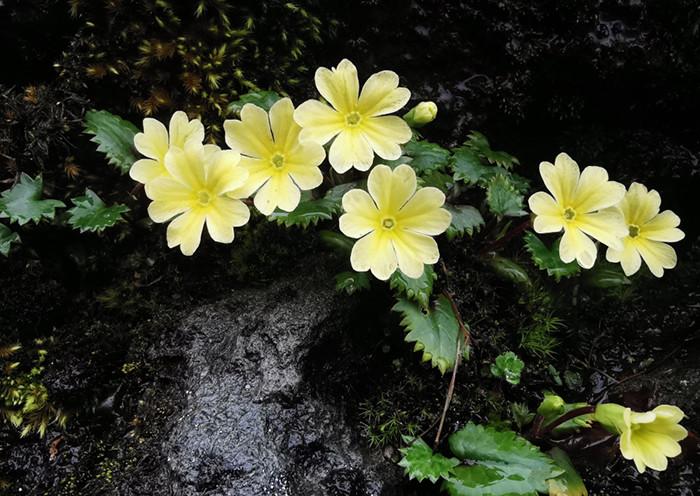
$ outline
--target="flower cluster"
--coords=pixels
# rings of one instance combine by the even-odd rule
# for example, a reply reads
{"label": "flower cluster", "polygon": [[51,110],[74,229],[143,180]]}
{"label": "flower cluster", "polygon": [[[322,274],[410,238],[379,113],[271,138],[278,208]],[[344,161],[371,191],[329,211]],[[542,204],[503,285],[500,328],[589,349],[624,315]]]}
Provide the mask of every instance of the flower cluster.
{"label": "flower cluster", "polygon": [[[308,100],[296,109],[289,98],[280,99],[267,111],[249,102],[241,109],[240,118],[224,121],[225,141],[230,150],[222,150],[216,145],[204,144],[204,128],[199,120],[189,120],[185,112],[176,112],[171,119],[169,129],[155,119],[144,119],[144,132],[135,135],[135,147],[145,158],[134,163],[129,174],[144,185],[146,194],[152,201],[147,211],[154,222],[168,222],[167,239],[169,247],[179,246],[183,254],[192,255],[199,246],[204,225],[215,242],[230,243],[234,238],[234,229],[248,222],[250,215],[245,199],[252,197],[252,203],[261,214],[271,215],[276,209],[291,213],[299,206],[302,192],[318,188],[324,180],[320,167],[326,157],[324,146],[330,142],[328,157],[331,167],[341,174],[352,168],[365,172],[375,163],[375,155],[388,161],[401,157],[401,146],[413,136],[407,121],[417,128],[435,119],[437,108],[433,102],[423,102],[402,118],[391,114],[401,109],[410,99],[410,90],[399,86],[399,76],[391,71],[382,71],[371,76],[360,89],[357,69],[349,60],[342,60],[335,69],[319,68],[315,75],[316,87],[324,100]],[[405,164],[394,169],[379,164],[368,176],[369,193],[355,188],[341,199],[346,213],[340,220],[341,230],[350,237],[359,238],[352,251],[351,262],[354,270],[371,272],[384,281],[398,268],[410,277],[420,277],[426,264],[436,263],[440,255],[433,237],[445,231],[450,224],[451,214],[442,207],[445,195],[435,188],[417,188],[415,171]]]}
{"label": "flower cluster", "polygon": [[540,174],[549,192],[538,192],[529,197],[529,205],[534,215],[534,230],[539,233],[556,233],[564,231],[559,247],[560,259],[567,263],[575,261],[583,268],[592,268],[597,257],[596,240],[607,246],[606,258],[609,262],[620,262],[626,275],[631,275],[639,271],[642,259],[656,277],[662,277],[665,270],[676,266],[676,252],[667,243],[681,240],[685,234],[679,229],[680,219],[671,211],[660,212],[661,199],[658,193],[638,183],[632,183],[628,191],[622,184],[609,180],[607,171],[601,167],[589,166],[580,171],[578,164],[565,153],[559,153],[554,164],[545,161],[540,164]]}

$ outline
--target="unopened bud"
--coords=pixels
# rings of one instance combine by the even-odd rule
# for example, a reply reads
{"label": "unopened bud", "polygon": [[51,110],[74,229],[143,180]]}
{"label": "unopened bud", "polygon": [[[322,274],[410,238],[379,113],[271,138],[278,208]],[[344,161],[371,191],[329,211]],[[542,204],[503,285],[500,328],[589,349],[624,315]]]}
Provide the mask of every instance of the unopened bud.
{"label": "unopened bud", "polygon": [[437,105],[431,101],[426,101],[418,104],[402,117],[412,128],[420,128],[436,119],[438,110]]}

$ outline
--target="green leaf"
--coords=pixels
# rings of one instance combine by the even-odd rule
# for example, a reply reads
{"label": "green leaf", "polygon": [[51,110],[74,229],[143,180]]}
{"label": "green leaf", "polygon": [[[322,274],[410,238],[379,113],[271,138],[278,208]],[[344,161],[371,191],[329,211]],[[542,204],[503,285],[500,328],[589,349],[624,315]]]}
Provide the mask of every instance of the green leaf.
{"label": "green leaf", "polygon": [[624,273],[620,265],[601,260],[590,270],[586,272],[586,276],[584,280],[587,285],[603,289],[607,289],[618,288],[631,285],[631,281]]}
{"label": "green leaf", "polygon": [[433,288],[433,284],[437,277],[432,265],[425,265],[423,274],[419,278],[415,279],[408,277],[399,270],[395,271],[390,278],[390,288],[396,290],[399,295],[404,295],[410,300],[418,302],[424,309],[428,309]]}
{"label": "green leaf", "polygon": [[10,250],[13,243],[17,242],[17,243],[21,242],[20,238],[18,234],[12,231],[6,226],[4,224],[0,224],[0,253],[6,257],[9,255]]}
{"label": "green leaf", "polygon": [[60,201],[51,199],[41,200],[43,188],[43,181],[41,175],[33,179],[25,173],[22,173],[19,181],[11,188],[3,192],[0,197],[0,217],[5,218],[9,217],[11,222],[16,222],[20,225],[23,225],[30,221],[38,223],[43,219],[53,219],[55,215],[55,208],[65,207],[64,203]]}
{"label": "green leaf", "polygon": [[343,183],[335,186],[331,188],[325,193],[324,198],[337,204],[339,209],[342,207],[342,198],[344,194],[351,190],[359,187],[359,181],[353,181],[351,182]]}
{"label": "green leaf", "polygon": [[531,283],[529,276],[523,267],[511,260],[500,256],[493,256],[489,262],[494,271],[503,278],[520,285],[530,285]]}
{"label": "green leaf", "polygon": [[549,492],[549,496],[588,496],[588,492],[583,481],[573,465],[567,454],[559,448],[555,447],[549,451],[550,456],[553,458],[558,467],[565,472],[556,477],[548,480]]}
{"label": "green leaf", "polygon": [[351,295],[359,291],[369,289],[371,284],[367,273],[362,273],[346,271],[338,274],[335,277],[335,289],[339,292],[344,292],[349,295]]}
{"label": "green leaf", "polygon": [[[570,411],[579,409],[588,406],[586,402],[572,403],[565,403],[563,399],[557,395],[548,391],[544,391],[544,397],[536,412],[543,417],[542,425],[545,427]],[[584,428],[590,428],[594,419],[594,414],[590,413],[575,417],[557,426],[552,432],[556,436],[578,431]],[[558,372],[554,368],[554,372],[558,377]]]}
{"label": "green leaf", "polygon": [[453,177],[441,171],[431,171],[418,178],[418,185],[421,187],[434,187],[441,190],[446,195],[454,183]]}
{"label": "green leaf", "polygon": [[435,484],[439,479],[449,477],[451,470],[461,462],[454,457],[448,458],[438,453],[434,453],[432,449],[421,439],[404,436],[404,441],[409,445],[399,450],[403,456],[398,465],[405,468],[405,472],[411,480],[416,479],[420,482],[427,479]]}
{"label": "green leaf", "polygon": [[442,374],[454,366],[459,329],[459,325],[449,302],[444,296],[440,296],[431,309],[424,310],[417,304],[406,299],[399,299],[392,309],[402,314],[401,324],[408,333],[405,337],[406,342],[415,342],[414,351],[423,351],[422,361],[431,361],[432,366],[438,368]]}
{"label": "green leaf", "polygon": [[519,164],[519,160],[515,157],[505,152],[492,150],[486,137],[482,134],[476,131],[472,131],[464,144],[482,157],[486,159],[489,163],[498,165],[507,169],[512,169],[514,166]]}
{"label": "green leaf", "polygon": [[540,449],[512,431],[499,431],[491,427],[480,426],[469,422],[464,428],[450,436],[448,442],[452,453],[462,460],[470,460],[476,463],[468,467],[460,467],[454,470],[454,476],[447,481],[446,488],[451,495],[503,496],[508,495],[535,495],[539,492],[547,492],[546,480],[557,476],[563,472],[550,457],[540,451]]}
{"label": "green leaf", "polygon": [[539,269],[544,270],[558,282],[563,278],[567,278],[580,273],[580,267],[575,261],[568,263],[562,261],[559,254],[559,240],[556,241],[551,248],[547,248],[541,240],[533,232],[527,232],[524,236],[526,248],[531,255],[533,261]]}
{"label": "green leaf", "polygon": [[491,366],[490,370],[493,376],[504,379],[509,383],[515,385],[519,384],[521,373],[524,367],[524,363],[512,350],[499,355]]}
{"label": "green leaf", "polygon": [[449,163],[450,152],[436,144],[423,140],[417,140],[413,138],[403,146],[403,155],[410,158],[409,164],[414,168],[419,175],[434,171],[441,170]]}
{"label": "green leaf", "polygon": [[279,224],[288,227],[297,226],[305,229],[311,224],[315,225],[322,220],[330,220],[340,211],[340,206],[334,201],[323,198],[301,201],[293,212],[284,212],[279,210],[272,213],[268,218],[275,221]]}
{"label": "green leaf", "polygon": [[483,179],[487,179],[493,176],[493,171],[494,167],[484,164],[476,152],[467,147],[461,147],[454,150],[454,154],[450,161],[450,165],[456,181],[463,181],[469,184],[475,184],[480,183]]}
{"label": "green leaf", "polygon": [[266,111],[270,109],[274,103],[281,99],[281,97],[277,92],[264,90],[262,91],[251,91],[241,96],[238,100],[231,102],[228,106],[229,113],[239,115],[244,105],[250,103],[256,105]]}
{"label": "green leaf", "polygon": [[119,169],[122,174],[128,173],[129,169],[138,158],[134,145],[134,137],[139,131],[135,125],[107,111],[89,110],[85,116],[85,132],[93,135],[91,141],[98,144],[97,150],[105,154],[109,163]]}
{"label": "green leaf", "polygon": [[128,207],[122,204],[116,204],[108,207],[99,197],[96,193],[87,188],[84,196],[72,198],[71,201],[75,206],[68,210],[69,217],[68,222],[75,229],[79,229],[81,233],[88,231],[103,231],[105,228],[110,227],[123,220],[122,214],[130,210]]}
{"label": "green leaf", "polygon": [[472,236],[474,232],[479,230],[484,224],[484,220],[479,210],[472,206],[464,205],[459,205],[445,204],[445,208],[452,214],[452,221],[446,232],[447,238],[450,240],[467,235]]}
{"label": "green leaf", "polygon": [[325,245],[343,255],[349,255],[356,240],[350,238],[340,233],[334,231],[324,230],[319,233],[319,235],[321,240]]}
{"label": "green leaf", "polygon": [[487,190],[487,203],[491,212],[500,217],[518,217],[528,214],[523,209],[523,195],[519,193],[513,184],[507,176],[499,174],[494,176],[488,183]]}

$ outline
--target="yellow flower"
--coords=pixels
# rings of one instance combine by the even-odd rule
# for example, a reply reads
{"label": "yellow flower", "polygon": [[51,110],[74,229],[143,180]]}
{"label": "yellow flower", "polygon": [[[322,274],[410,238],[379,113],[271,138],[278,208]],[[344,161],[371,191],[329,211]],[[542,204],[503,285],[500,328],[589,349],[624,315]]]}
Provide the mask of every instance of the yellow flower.
{"label": "yellow flower", "polygon": [[666,470],[668,463],[667,458],[678,456],[681,452],[681,448],[678,442],[686,438],[688,434],[687,430],[678,424],[684,417],[683,411],[676,406],[666,405],[661,405],[648,412],[635,412],[618,404],[603,404],[596,406],[595,419],[612,432],[620,435],[620,447],[623,458],[633,460],[638,471],[643,474],[647,467],[660,471]]}
{"label": "yellow flower", "polygon": [[229,150],[222,151],[217,145],[204,145],[196,140],[186,142],[184,149],[172,146],[165,155],[164,162],[169,176],[161,176],[149,183],[148,196],[153,200],[148,209],[149,215],[154,222],[166,222],[172,219],[167,230],[168,247],[180,246],[181,252],[185,255],[192,255],[199,246],[202,232],[205,223],[212,240],[222,243],[231,243],[234,238],[234,228],[246,224],[250,215],[248,207],[238,199],[231,198],[226,194],[243,186],[248,175],[247,171],[239,165],[240,155],[236,152]]}
{"label": "yellow flower", "polygon": [[275,103],[270,110],[269,115],[261,108],[252,104],[246,104],[241,111],[241,120],[228,120],[224,123],[226,143],[234,150],[242,154],[241,164],[249,173],[248,180],[241,190],[235,192],[240,197],[247,197],[256,192],[254,204],[261,213],[269,215],[277,208],[290,212],[296,208],[300,200],[300,190],[310,190],[320,185],[324,179],[319,167],[325,157],[325,151],[320,144],[299,141],[300,126],[293,120],[294,106],[289,98],[284,98]]}
{"label": "yellow flower", "polygon": [[628,229],[627,235],[623,238],[623,246],[619,249],[608,248],[606,255],[607,260],[611,262],[620,262],[624,272],[628,276],[637,272],[640,268],[642,258],[656,277],[662,277],[665,269],[670,269],[676,267],[677,259],[675,250],[665,242],[676,242],[684,238],[684,233],[676,227],[681,223],[679,217],[671,211],[667,210],[660,213],[661,198],[656,190],[648,191],[644,185],[637,183],[633,183],[618,207],[621,211]]}
{"label": "yellow flower", "polygon": [[438,188],[430,187],[416,189],[416,176],[414,170],[407,165],[400,165],[393,170],[385,165],[378,165],[369,173],[368,184],[369,195],[365,190],[354,189],[344,194],[342,202],[345,213],[340,218],[340,231],[352,238],[361,238],[354,244],[351,254],[351,265],[358,273],[370,270],[374,276],[381,280],[387,280],[398,267],[407,277],[418,278],[423,274],[425,264],[435,264],[439,258],[438,245],[432,237],[445,231],[451,223],[451,214],[441,207],[446,197]]}
{"label": "yellow flower", "polygon": [[162,123],[155,119],[151,118],[144,119],[143,124],[144,131],[135,135],[134,144],[137,150],[147,158],[136,161],[129,170],[131,178],[146,185],[156,178],[168,175],[165,165],[165,156],[170,146],[184,147],[186,143],[192,140],[201,144],[204,139],[204,129],[202,123],[197,119],[189,120],[186,113],[179,110],[172,115],[169,125],[169,132]]}
{"label": "yellow flower", "polygon": [[371,76],[365,83],[360,94],[356,67],[345,58],[335,69],[318,68],[315,74],[315,81],[317,89],[330,106],[317,100],[309,100],[300,105],[295,112],[294,119],[303,127],[300,137],[302,141],[313,141],[323,145],[335,137],[329,152],[329,162],[337,172],[343,173],[354,167],[362,171],[368,170],[372,164],[375,153],[382,158],[388,160],[398,159],[402,153],[400,145],[410,140],[412,133],[406,122],[398,116],[388,116],[404,106],[410,98],[410,90],[399,86],[399,76],[391,71],[382,71]]}
{"label": "yellow flower", "polygon": [[540,163],[540,173],[548,190],[553,194],[538,191],[529,198],[529,207],[535,215],[534,228],[537,233],[553,233],[565,230],[559,246],[560,258],[567,263],[576,260],[581,267],[591,268],[596,260],[597,249],[591,237],[608,246],[618,249],[622,246],[621,240],[627,233],[627,228],[619,211],[613,207],[624,197],[625,189],[622,184],[608,180],[607,171],[600,167],[588,166],[580,174],[578,164],[565,153],[560,153],[553,164],[546,162]]}
{"label": "yellow flower", "polygon": [[419,128],[435,120],[438,112],[438,107],[433,101],[425,101],[419,103],[403,116],[404,120],[408,123],[410,127]]}

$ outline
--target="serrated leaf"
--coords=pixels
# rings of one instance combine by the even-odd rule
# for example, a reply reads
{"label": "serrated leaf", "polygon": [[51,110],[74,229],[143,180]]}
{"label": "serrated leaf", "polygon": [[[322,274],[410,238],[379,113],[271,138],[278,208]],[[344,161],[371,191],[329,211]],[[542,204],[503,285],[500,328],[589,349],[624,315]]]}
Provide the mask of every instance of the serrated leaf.
{"label": "serrated leaf", "polygon": [[533,261],[539,269],[544,270],[558,282],[563,278],[567,278],[580,273],[580,267],[575,261],[568,263],[562,261],[559,254],[559,240],[556,241],[551,248],[547,248],[541,240],[534,234],[529,232],[524,235],[525,247],[531,255]]}
{"label": "serrated leaf", "polygon": [[556,447],[548,452],[559,468],[561,468],[564,472],[555,478],[548,480],[549,496],[588,496],[588,492],[583,481],[573,465],[567,454],[559,448]]}
{"label": "serrated leaf", "polygon": [[602,261],[597,262],[593,269],[586,272],[585,281],[587,285],[603,289],[619,288],[625,286],[631,285],[631,281],[624,273],[620,265]]}
{"label": "serrated leaf", "polygon": [[305,229],[311,224],[316,225],[319,221],[326,220],[330,220],[338,213],[340,208],[337,202],[323,198],[301,201],[293,212],[274,211],[268,218],[275,221],[280,225],[288,227],[297,226]]}
{"label": "serrated leaf", "polygon": [[122,174],[126,174],[138,157],[134,144],[134,137],[140,130],[132,123],[107,111],[90,110],[85,115],[85,132],[93,135],[91,141],[98,144],[97,150],[105,154],[109,163],[119,169]]}
{"label": "serrated leaf", "polygon": [[120,204],[116,204],[108,207],[97,194],[90,189],[86,189],[84,196],[73,198],[70,200],[75,206],[68,210],[69,217],[68,222],[74,229],[78,229],[81,233],[88,231],[101,231],[116,224],[118,222],[123,220],[122,214],[130,210],[127,206]]}
{"label": "serrated leaf", "polygon": [[403,456],[398,465],[405,468],[405,472],[411,480],[415,479],[421,482],[426,479],[436,483],[439,479],[449,477],[451,470],[461,462],[454,457],[448,458],[438,453],[434,453],[432,449],[420,438],[403,437],[408,446],[399,450]]}
{"label": "serrated leaf", "polygon": [[421,187],[434,187],[440,190],[446,195],[454,183],[453,177],[441,171],[431,171],[426,173],[418,178],[418,185]]}
{"label": "serrated leaf", "polygon": [[509,259],[498,256],[493,256],[489,262],[491,266],[498,275],[517,284],[530,285],[531,283],[529,276],[524,268],[517,263]]}
{"label": "serrated leaf", "polygon": [[331,188],[325,193],[324,198],[328,200],[337,204],[338,211],[342,208],[342,198],[347,192],[360,186],[360,181],[353,181],[351,182],[343,183],[335,186]]}
{"label": "serrated leaf", "polygon": [[[12,244],[21,242],[19,235],[11,230],[6,226],[4,224],[0,224],[0,253],[7,257],[9,254]],[[2,355],[0,352],[0,358]]]}
{"label": "serrated leaf", "polygon": [[538,492],[547,492],[546,481],[563,473],[550,457],[542,453],[540,449],[512,431],[499,431],[491,427],[486,427],[469,422],[465,427],[450,436],[448,442],[452,453],[460,459],[474,461],[475,465],[454,470],[454,476],[450,478],[446,485],[450,494],[459,495],[501,496],[506,495],[534,495]]}
{"label": "serrated leaf", "polygon": [[349,255],[356,240],[350,238],[340,233],[334,231],[324,230],[319,233],[321,241],[327,246],[343,255]]}
{"label": "serrated leaf", "polygon": [[523,209],[523,195],[519,193],[507,176],[499,174],[489,180],[487,188],[487,203],[492,213],[500,217],[518,217],[528,214]]}
{"label": "serrated leaf", "polygon": [[428,309],[433,288],[433,284],[437,277],[432,265],[425,265],[423,274],[418,278],[414,279],[407,276],[398,270],[393,273],[390,279],[390,287],[395,290],[400,295],[404,295],[410,300],[418,302],[424,309]]}
{"label": "serrated leaf", "polygon": [[522,371],[524,367],[524,363],[512,350],[499,355],[489,369],[494,377],[505,379],[508,383],[515,385],[519,384]]}
{"label": "serrated leaf", "polygon": [[423,140],[418,140],[415,136],[403,146],[403,151],[402,155],[399,159],[391,161],[381,161],[392,168],[404,163],[408,164],[414,168],[419,176],[430,172],[444,169],[447,165],[449,160],[450,154],[449,150],[443,148],[436,144]]}
{"label": "serrated leaf", "polygon": [[467,147],[461,147],[454,150],[454,153],[450,161],[450,165],[456,181],[463,181],[469,184],[476,184],[485,178],[489,178],[493,176],[493,167],[485,164],[476,152]]}
{"label": "serrated leaf", "polygon": [[264,90],[265,91],[251,91],[241,96],[238,100],[231,102],[228,106],[228,112],[239,115],[244,105],[250,103],[256,105],[266,111],[269,111],[273,104],[282,98],[277,92]]}
{"label": "serrated leaf", "polygon": [[512,169],[514,165],[519,165],[519,160],[506,152],[492,150],[487,138],[481,133],[473,130],[468,137],[465,145],[473,150],[478,154],[486,159],[490,163],[503,167],[507,169]]}
{"label": "serrated leaf", "polygon": [[65,207],[64,203],[60,201],[50,199],[42,200],[43,182],[41,175],[33,179],[25,173],[22,173],[19,181],[11,188],[3,192],[0,196],[0,217],[5,218],[9,218],[11,222],[16,222],[20,225],[23,225],[30,221],[38,223],[43,219],[53,219],[55,215],[55,208]]}
{"label": "serrated leaf", "polygon": [[431,309],[425,311],[417,304],[407,299],[399,299],[392,309],[402,315],[401,324],[408,333],[405,337],[405,341],[415,343],[413,351],[421,351],[423,355],[423,361],[430,361],[433,367],[437,367],[442,374],[454,366],[459,329],[459,325],[449,302],[444,296],[440,296]]}
{"label": "serrated leaf", "polygon": [[479,210],[472,206],[466,205],[459,205],[445,204],[445,208],[452,214],[452,219],[451,224],[447,229],[446,234],[449,240],[461,237],[465,234],[472,236],[474,232],[479,230],[484,224],[484,220]]}
{"label": "serrated leaf", "polygon": [[359,291],[369,289],[371,285],[370,279],[367,273],[362,273],[346,271],[338,274],[335,277],[335,289],[339,292],[344,292],[349,295],[351,295]]}

